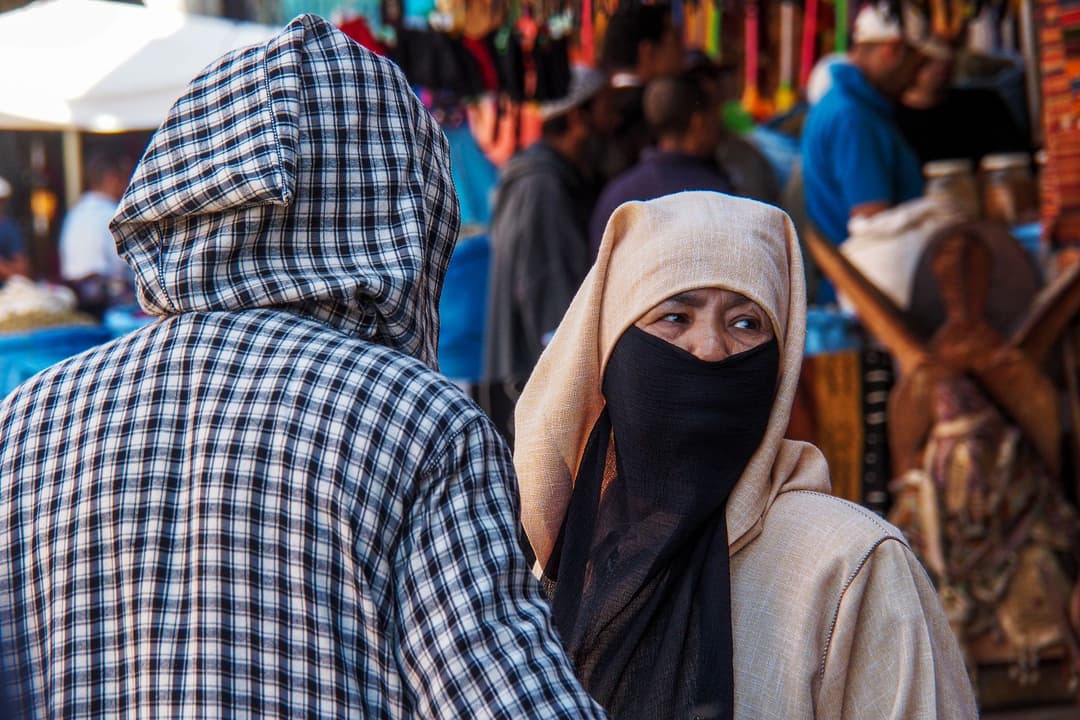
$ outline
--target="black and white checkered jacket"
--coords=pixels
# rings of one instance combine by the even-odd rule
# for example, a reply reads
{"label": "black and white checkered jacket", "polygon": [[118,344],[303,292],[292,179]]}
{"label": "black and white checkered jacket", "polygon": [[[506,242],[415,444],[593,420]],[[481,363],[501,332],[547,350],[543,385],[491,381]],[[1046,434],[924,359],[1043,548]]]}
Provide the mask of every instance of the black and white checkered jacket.
{"label": "black and white checkered jacket", "polygon": [[318,18],[304,15],[268,44],[230,53],[195,79],[149,145],[112,225],[122,255],[138,274],[140,302],[160,319],[142,330],[56,366],[21,386],[0,407],[0,644],[12,695],[36,717],[201,718],[600,717],[564,658],[540,593],[515,545],[516,495],[510,458],[482,413],[433,370],[437,333],[436,302],[459,222],[445,142],[394,65],[363,50]]}

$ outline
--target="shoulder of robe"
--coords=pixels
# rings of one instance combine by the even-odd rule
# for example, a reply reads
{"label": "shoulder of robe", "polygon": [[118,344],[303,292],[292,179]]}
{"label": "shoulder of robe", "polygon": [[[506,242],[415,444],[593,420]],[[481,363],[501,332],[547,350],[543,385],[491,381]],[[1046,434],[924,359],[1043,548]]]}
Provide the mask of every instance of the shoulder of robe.
{"label": "shoulder of robe", "polygon": [[824,493],[805,490],[795,490],[779,494],[766,515],[761,535],[750,546],[761,544],[760,551],[781,550],[787,562],[799,562],[804,568],[828,566],[835,572],[856,571],[874,551],[884,543],[911,552],[907,542],[900,530],[870,510],[848,501]]}

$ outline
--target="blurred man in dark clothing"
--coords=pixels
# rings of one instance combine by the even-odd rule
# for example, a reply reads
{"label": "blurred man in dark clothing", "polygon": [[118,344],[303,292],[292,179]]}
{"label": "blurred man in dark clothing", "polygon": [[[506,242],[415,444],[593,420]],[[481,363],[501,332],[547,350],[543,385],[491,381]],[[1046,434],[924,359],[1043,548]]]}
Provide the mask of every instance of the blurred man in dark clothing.
{"label": "blurred man in dark clothing", "polygon": [[490,232],[492,258],[485,356],[485,376],[479,392],[480,402],[509,441],[512,437],[512,409],[520,390],[590,266],[587,235],[588,221],[595,198],[594,186],[587,174],[592,156],[590,151],[604,130],[601,107],[595,100],[606,84],[604,75],[579,65],[574,68],[569,95],[563,100],[541,106],[543,124],[541,140],[514,156],[505,166],[496,189]]}
{"label": "blurred man in dark clothing", "polygon": [[646,120],[657,140],[655,147],[645,148],[637,164],[613,180],[603,191],[592,214],[589,231],[591,247],[595,256],[609,218],[619,205],[632,200],[647,200],[687,190],[711,190],[727,193],[732,192],[732,185],[727,175],[715,162],[715,152],[721,131],[718,99],[701,73],[691,71],[675,76],[660,77],[650,82],[645,91],[643,106]]}
{"label": "blurred man in dark clothing", "polygon": [[951,86],[956,54],[949,45],[939,39],[930,39],[920,44],[919,48],[926,60],[916,76],[915,82],[904,94],[896,114],[896,120],[903,134],[918,156],[921,163],[937,160],[963,158],[970,159],[975,167],[986,154],[1029,150],[1029,143],[1016,123],[1003,99],[993,90],[986,88],[960,88]]}
{"label": "blurred man in dark clothing", "polygon": [[611,18],[606,31],[601,60],[602,67],[608,74],[612,91],[608,98],[612,112],[621,119],[614,131],[601,170],[603,177],[610,180],[636,163],[640,154],[652,141],[642,108],[642,99],[645,85],[654,78],[679,72],[683,66],[683,44],[680,29],[673,24],[670,6],[665,3],[650,5],[624,3]]}

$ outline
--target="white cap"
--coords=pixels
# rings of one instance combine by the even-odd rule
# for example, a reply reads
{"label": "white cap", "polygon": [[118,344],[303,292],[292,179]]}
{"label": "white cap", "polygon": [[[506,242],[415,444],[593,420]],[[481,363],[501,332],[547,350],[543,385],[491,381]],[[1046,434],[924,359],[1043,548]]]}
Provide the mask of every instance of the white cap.
{"label": "white cap", "polygon": [[605,77],[601,72],[584,65],[574,65],[571,69],[571,78],[567,94],[562,98],[553,101],[542,103],[539,108],[541,120],[547,120],[564,114],[588,101],[602,89],[606,81]]}
{"label": "white cap", "polygon": [[891,15],[887,2],[878,1],[864,6],[859,12],[856,18],[851,38],[854,43],[885,42],[904,39],[903,28],[899,17]]}
{"label": "white cap", "polygon": [[0,200],[10,198],[12,190],[10,183],[4,178],[0,176]]}

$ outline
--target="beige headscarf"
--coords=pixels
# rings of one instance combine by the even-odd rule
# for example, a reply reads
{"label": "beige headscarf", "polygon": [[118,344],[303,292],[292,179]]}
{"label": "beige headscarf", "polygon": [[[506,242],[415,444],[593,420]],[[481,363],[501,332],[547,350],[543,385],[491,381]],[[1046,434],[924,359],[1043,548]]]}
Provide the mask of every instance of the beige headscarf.
{"label": "beige headscarf", "polygon": [[696,288],[717,287],[741,293],[761,306],[771,318],[781,350],[781,375],[766,434],[727,502],[727,524],[732,554],[758,533],[764,514],[776,495],[798,475],[798,487],[828,491],[828,475],[825,461],[813,446],[784,439],[802,361],[805,329],[805,293],[802,261],[795,229],[786,214],[770,205],[713,192],[685,192],[646,202],[630,202],[619,207],[609,220],[597,259],[527,383],[515,410],[516,444],[514,459],[520,485],[523,525],[541,568],[546,566],[567,511],[577,471],[590,432],[604,405],[600,386],[608,358],[619,337],[647,311],[668,297]]}

